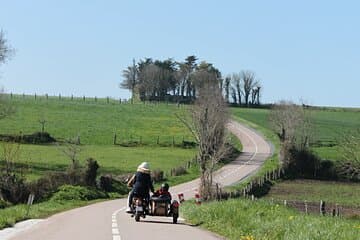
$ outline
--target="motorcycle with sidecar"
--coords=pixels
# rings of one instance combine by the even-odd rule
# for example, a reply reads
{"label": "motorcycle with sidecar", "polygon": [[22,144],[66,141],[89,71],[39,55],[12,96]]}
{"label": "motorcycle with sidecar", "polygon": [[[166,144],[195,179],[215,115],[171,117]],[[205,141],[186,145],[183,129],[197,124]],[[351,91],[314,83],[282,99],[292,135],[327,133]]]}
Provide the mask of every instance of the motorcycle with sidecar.
{"label": "motorcycle with sidecar", "polygon": [[149,199],[141,198],[134,196],[133,198],[132,205],[131,210],[132,208],[132,213],[131,217],[134,217],[136,222],[139,222],[141,217],[144,218],[147,216],[157,216],[172,217],[173,223],[176,224],[179,216],[179,202],[174,199],[171,203],[169,199],[158,197],[153,196]]}

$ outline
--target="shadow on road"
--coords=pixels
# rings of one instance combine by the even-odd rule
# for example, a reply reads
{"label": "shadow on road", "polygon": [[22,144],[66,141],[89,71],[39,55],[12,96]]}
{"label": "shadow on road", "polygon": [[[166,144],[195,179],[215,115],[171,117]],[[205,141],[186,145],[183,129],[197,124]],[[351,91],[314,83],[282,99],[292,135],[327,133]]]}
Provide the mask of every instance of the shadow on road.
{"label": "shadow on road", "polygon": [[164,224],[175,225],[173,226],[178,225],[184,225],[194,227],[201,226],[199,225],[203,224],[203,222],[196,224],[192,224],[180,222],[176,223],[178,224],[171,223],[173,222],[169,222],[154,220],[143,220],[139,222],[143,223],[158,224]]}

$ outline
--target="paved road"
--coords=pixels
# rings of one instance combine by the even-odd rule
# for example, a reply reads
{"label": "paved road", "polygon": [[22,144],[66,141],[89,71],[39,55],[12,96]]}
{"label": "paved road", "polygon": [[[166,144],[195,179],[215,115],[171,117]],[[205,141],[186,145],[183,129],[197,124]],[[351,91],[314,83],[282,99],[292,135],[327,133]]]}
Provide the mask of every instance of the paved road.
{"label": "paved road", "polygon": [[[163,217],[148,217],[137,224],[124,210],[126,205],[126,199],[119,199],[95,204],[54,215],[30,228],[17,234],[10,240],[68,240],[72,239],[81,240],[121,240],[144,239],[154,239],[158,240],[167,239],[200,239],[204,240],[221,239],[220,237],[209,232],[185,223],[181,219],[178,224],[172,224],[172,219]],[[238,137],[243,145],[243,152],[236,160],[217,171],[214,178],[216,182],[222,185],[230,185],[243,179],[257,170],[266,158],[270,156],[271,152],[270,145],[259,135],[255,132],[232,120],[228,125],[228,129]],[[198,179],[190,182],[175,186],[170,189],[174,198],[179,193],[183,193],[186,200],[193,197],[198,184]]]}

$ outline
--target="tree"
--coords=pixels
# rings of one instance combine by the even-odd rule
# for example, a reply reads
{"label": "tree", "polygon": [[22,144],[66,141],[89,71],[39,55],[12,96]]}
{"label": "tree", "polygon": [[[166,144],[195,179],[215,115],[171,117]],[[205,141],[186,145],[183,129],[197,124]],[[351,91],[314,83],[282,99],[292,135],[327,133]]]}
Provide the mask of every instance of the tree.
{"label": "tree", "polygon": [[4,35],[4,33],[1,29],[0,31],[0,65],[5,62],[10,57],[13,52],[13,50],[8,43]]}
{"label": "tree", "polygon": [[191,120],[186,121],[184,117],[179,119],[188,127],[196,140],[199,146],[197,157],[200,167],[201,174],[199,187],[200,193],[205,200],[213,199],[213,174],[216,164],[227,154],[228,150],[225,144],[225,125],[228,120],[228,113],[226,104],[223,98],[221,89],[219,86],[216,74],[202,71],[195,75],[196,81],[200,83],[198,90],[198,97],[191,109]]}
{"label": "tree", "polygon": [[224,87],[225,93],[225,100],[228,104],[229,102],[230,92],[230,88],[231,78],[232,77],[228,76],[225,79]]}
{"label": "tree", "polygon": [[[2,30],[0,30],[0,65],[6,62],[7,59],[13,54],[13,50],[10,46],[5,38],[4,34]],[[14,109],[9,103],[6,99],[6,97],[4,94],[4,90],[2,89],[0,89],[0,119],[2,119],[14,112]]]}
{"label": "tree", "polygon": [[279,137],[281,144],[280,157],[285,166],[289,165],[293,159],[290,158],[289,152],[291,149],[295,149],[303,151],[308,149],[309,144],[312,136],[312,123],[311,118],[306,109],[289,101],[283,100],[273,106],[271,110],[269,115],[269,119],[273,129]]}
{"label": "tree", "polygon": [[234,73],[233,72],[231,79],[233,86],[234,90],[235,88],[235,93],[237,97],[236,97],[238,101],[239,102],[234,102],[235,104],[238,103],[240,105],[242,104],[241,95],[242,97],[243,93],[241,89],[241,78],[240,74]]}
{"label": "tree", "polygon": [[242,77],[244,95],[245,101],[245,103],[248,107],[249,103],[249,97],[253,89],[257,84],[257,82],[255,78],[255,73],[251,71],[242,71],[241,74],[241,79]]}
{"label": "tree", "polygon": [[342,138],[339,143],[340,149],[341,152],[344,160],[341,162],[340,167],[340,174],[344,177],[350,180],[354,180],[359,181],[360,179],[360,128],[356,129],[348,132],[346,132]]}
{"label": "tree", "polygon": [[133,64],[132,66],[128,66],[127,69],[123,70],[122,75],[124,79],[123,80],[120,85],[121,88],[127,89],[131,91],[132,93],[132,100],[134,99],[135,91],[135,89],[138,83],[138,71],[137,67],[135,63],[135,59],[133,59]]}

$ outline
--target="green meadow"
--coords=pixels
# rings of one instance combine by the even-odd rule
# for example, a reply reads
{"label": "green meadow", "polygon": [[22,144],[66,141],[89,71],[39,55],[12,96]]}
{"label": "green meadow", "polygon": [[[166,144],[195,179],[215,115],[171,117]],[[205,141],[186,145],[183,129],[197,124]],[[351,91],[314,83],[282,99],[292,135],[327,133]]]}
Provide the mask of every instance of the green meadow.
{"label": "green meadow", "polygon": [[324,240],[336,240],[340,239],[353,240],[359,239],[360,233],[360,220],[335,217],[306,214],[300,213],[293,209],[289,208],[263,200],[252,201],[245,199],[240,199],[234,200],[232,199],[227,201],[213,202],[203,204],[199,206],[190,201],[183,205],[181,209],[182,213],[187,220],[194,224],[219,234],[230,240],[259,240],[257,239],[270,240],[288,239],[295,240],[311,239]]}
{"label": "green meadow", "polygon": [[[193,159],[196,154],[196,148],[181,148],[182,141],[192,141],[192,137],[187,129],[178,119],[175,114],[183,114],[187,107],[168,104],[139,103],[135,104],[125,103],[112,100],[108,102],[104,99],[88,99],[84,101],[80,99],[63,98],[59,99],[54,97],[50,98],[29,96],[15,95],[9,100],[16,110],[14,114],[0,121],[0,134],[30,134],[41,130],[40,121],[45,121],[45,131],[55,138],[61,141],[79,136],[81,144],[79,146],[80,152],[77,157],[80,163],[84,163],[87,158],[91,157],[97,160],[100,166],[99,172],[104,173],[120,174],[134,172],[137,166],[144,161],[150,162],[152,169],[159,169],[165,172],[175,167],[180,166]],[[28,144],[21,144],[20,153],[15,162],[18,171],[22,171],[28,179],[35,179],[50,171],[64,171],[70,163],[70,159],[62,151],[67,148],[61,144],[38,145]],[[124,147],[130,143],[136,143],[134,147]],[[114,146],[114,134],[116,134],[116,143]]]}
{"label": "green meadow", "polygon": [[[341,160],[342,156],[339,150],[338,143],[345,134],[352,130],[360,127],[360,109],[350,109],[328,108],[318,109],[310,110],[310,115],[313,120],[314,126],[313,130],[314,132],[314,137],[312,146],[312,150],[319,155],[322,159]],[[266,109],[235,108],[234,108],[231,109],[231,110],[236,119],[244,119],[265,129],[265,134],[271,142],[277,137],[272,133],[268,134],[266,133],[271,127],[268,117],[270,110]]]}

